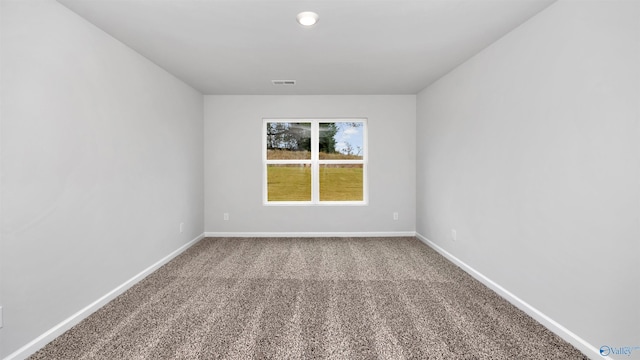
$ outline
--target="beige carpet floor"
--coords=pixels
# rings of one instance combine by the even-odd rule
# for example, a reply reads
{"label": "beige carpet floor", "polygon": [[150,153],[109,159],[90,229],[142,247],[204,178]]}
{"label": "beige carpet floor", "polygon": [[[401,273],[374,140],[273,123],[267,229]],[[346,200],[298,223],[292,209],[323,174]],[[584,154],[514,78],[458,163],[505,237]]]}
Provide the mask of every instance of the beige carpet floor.
{"label": "beige carpet floor", "polygon": [[344,359],[587,359],[584,355],[426,246],[414,238],[208,238],[201,241],[33,355],[32,359],[305,359],[323,358]]}

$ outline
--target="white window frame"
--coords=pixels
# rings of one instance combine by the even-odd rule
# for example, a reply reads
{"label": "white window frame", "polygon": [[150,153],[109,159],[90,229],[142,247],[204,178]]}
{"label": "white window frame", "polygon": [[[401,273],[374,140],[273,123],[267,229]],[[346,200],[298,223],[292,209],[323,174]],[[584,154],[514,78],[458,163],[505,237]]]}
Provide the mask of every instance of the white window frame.
{"label": "white window frame", "polygon": [[[263,172],[263,205],[271,206],[368,206],[368,122],[366,118],[263,118],[262,135],[262,156],[263,162],[262,166]],[[272,122],[293,123],[311,123],[311,159],[289,160],[267,160],[267,141],[266,137],[267,129],[267,123],[274,123]],[[343,122],[360,122],[364,124],[362,136],[363,148],[363,159],[335,160],[319,159],[319,123],[336,123]],[[311,167],[311,201],[268,201],[268,188],[267,169],[268,165],[276,165],[279,164],[309,164]],[[363,201],[320,201],[320,180],[319,176],[320,166],[324,164],[361,164],[363,169]]]}

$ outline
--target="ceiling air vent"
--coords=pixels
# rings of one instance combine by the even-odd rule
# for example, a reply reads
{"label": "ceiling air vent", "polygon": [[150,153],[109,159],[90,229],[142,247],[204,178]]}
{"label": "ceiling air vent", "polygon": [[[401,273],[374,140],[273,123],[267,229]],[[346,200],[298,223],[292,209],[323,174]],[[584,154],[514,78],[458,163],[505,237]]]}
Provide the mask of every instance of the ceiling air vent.
{"label": "ceiling air vent", "polygon": [[272,80],[272,84],[274,85],[281,86],[293,86],[297,83],[296,82],[295,80]]}

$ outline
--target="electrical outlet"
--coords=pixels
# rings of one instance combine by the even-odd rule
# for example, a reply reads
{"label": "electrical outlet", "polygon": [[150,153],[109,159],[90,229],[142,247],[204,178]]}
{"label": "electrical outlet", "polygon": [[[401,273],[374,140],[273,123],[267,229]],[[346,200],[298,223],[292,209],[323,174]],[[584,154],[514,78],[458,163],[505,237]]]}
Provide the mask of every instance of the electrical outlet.
{"label": "electrical outlet", "polygon": [[393,220],[398,220],[399,218],[399,214],[398,212],[394,212],[393,215]]}
{"label": "electrical outlet", "polygon": [[228,221],[229,219],[229,213],[224,213],[223,216],[224,221]]}
{"label": "electrical outlet", "polygon": [[453,241],[456,241],[457,239],[457,231],[455,229],[451,229],[451,236]]}
{"label": "electrical outlet", "polygon": [[184,223],[180,223],[179,226],[179,232],[182,233],[183,233],[184,229]]}

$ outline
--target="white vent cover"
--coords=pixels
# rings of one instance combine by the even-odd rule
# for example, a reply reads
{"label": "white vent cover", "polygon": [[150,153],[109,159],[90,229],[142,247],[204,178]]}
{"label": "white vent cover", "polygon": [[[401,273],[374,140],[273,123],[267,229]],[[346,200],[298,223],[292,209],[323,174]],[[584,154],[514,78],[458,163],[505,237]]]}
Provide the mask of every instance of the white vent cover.
{"label": "white vent cover", "polygon": [[272,80],[272,84],[274,85],[281,86],[293,86],[296,84],[296,80]]}

